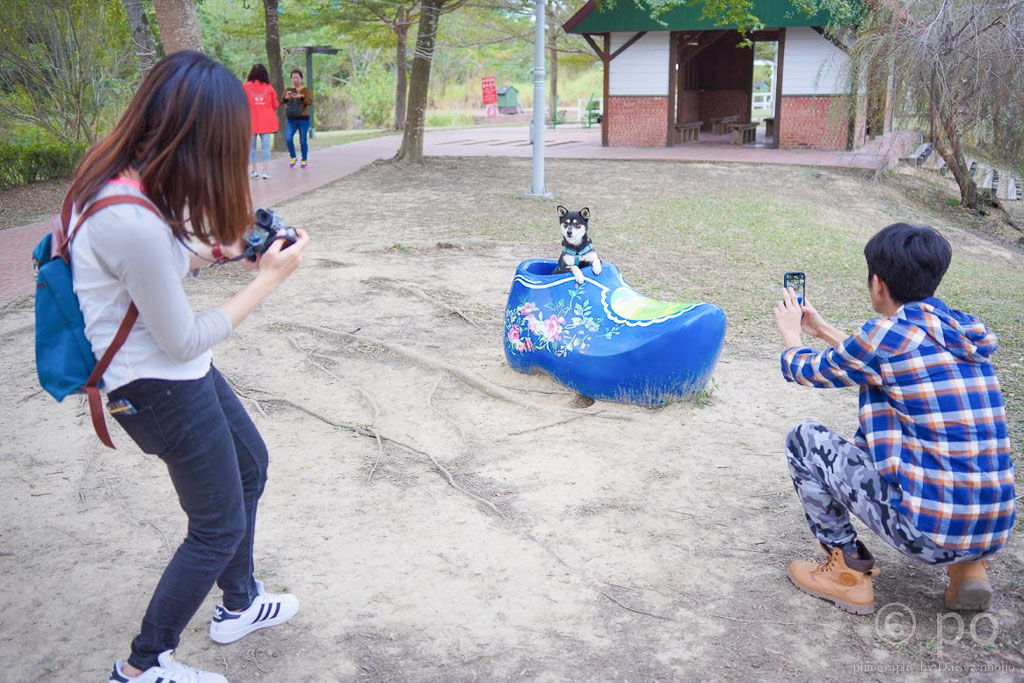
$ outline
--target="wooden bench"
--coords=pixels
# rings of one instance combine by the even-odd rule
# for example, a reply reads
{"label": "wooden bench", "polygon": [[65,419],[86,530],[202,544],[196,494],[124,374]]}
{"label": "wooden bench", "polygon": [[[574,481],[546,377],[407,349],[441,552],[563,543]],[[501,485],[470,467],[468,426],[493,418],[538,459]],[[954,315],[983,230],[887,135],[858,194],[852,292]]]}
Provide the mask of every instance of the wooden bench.
{"label": "wooden bench", "polygon": [[765,126],[766,131],[765,133],[766,137],[770,137],[774,138],[774,131],[775,117],[768,117],[763,119]]}
{"label": "wooden bench", "polygon": [[724,134],[729,131],[729,124],[738,123],[739,117],[734,115],[732,116],[720,117],[712,118],[711,121],[713,134]]}
{"label": "wooden bench", "polygon": [[732,144],[744,144],[756,142],[756,131],[759,125],[755,121],[750,123],[730,123],[731,141]]}
{"label": "wooden bench", "polygon": [[699,132],[703,122],[701,121],[694,121],[674,125],[676,134],[675,142],[679,143],[694,142],[699,141]]}

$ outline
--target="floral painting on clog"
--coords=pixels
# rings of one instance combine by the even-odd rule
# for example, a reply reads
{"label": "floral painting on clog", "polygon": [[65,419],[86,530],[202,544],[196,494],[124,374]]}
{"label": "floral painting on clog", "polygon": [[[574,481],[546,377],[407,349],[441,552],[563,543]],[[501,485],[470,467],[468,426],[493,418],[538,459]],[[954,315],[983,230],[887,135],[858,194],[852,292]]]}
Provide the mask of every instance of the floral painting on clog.
{"label": "floral painting on clog", "polygon": [[583,268],[584,284],[577,284],[571,274],[552,274],[556,262],[552,260],[533,259],[521,263],[512,282],[505,313],[503,344],[508,365],[520,372],[543,372],[587,397],[655,406],[697,392],[707,384],[723,345],[726,323],[722,310],[713,304],[664,302],[646,297],[627,286],[615,264],[605,264],[600,275],[594,275],[590,267]]}
{"label": "floral painting on clog", "polygon": [[507,339],[516,352],[549,351],[560,357],[573,352],[584,352],[590,347],[592,338],[596,335],[608,339],[619,333],[619,325],[610,323],[607,318],[594,316],[593,305],[586,291],[586,283],[568,289],[568,299],[563,298],[555,302],[549,301],[539,305],[523,296],[518,305],[507,309],[505,324]]}

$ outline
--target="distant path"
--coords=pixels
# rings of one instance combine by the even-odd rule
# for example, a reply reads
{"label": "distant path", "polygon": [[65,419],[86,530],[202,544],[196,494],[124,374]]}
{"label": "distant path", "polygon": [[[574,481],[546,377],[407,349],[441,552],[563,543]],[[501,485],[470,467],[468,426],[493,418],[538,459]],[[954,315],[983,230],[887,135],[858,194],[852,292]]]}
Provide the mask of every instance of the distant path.
{"label": "distant path", "polygon": [[[783,164],[875,170],[885,166],[887,146],[896,149],[889,139],[873,142],[856,152],[826,152],[810,150],[779,150],[723,144],[726,136],[707,136],[700,142],[666,148],[601,147],[599,127],[587,129],[574,126],[545,131],[546,158],[650,160]],[[400,144],[400,135],[389,135],[311,151],[309,169],[289,168],[287,158],[271,161],[272,180],[251,180],[253,206],[273,206],[340,179],[377,160],[393,157]],[[491,156],[528,157],[532,155],[528,127],[517,126],[427,131],[424,143],[424,154],[430,156]],[[0,306],[33,292],[33,279],[30,252],[49,228],[48,221],[3,230],[5,248],[0,254]],[[524,188],[530,180],[523,178]]]}

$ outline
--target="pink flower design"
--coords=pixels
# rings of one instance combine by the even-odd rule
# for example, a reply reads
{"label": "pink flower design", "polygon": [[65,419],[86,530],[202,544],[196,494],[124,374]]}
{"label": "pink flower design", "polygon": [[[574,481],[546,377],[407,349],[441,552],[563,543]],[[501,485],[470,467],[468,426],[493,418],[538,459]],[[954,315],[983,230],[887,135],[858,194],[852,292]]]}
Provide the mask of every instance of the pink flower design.
{"label": "pink flower design", "polygon": [[541,332],[547,341],[556,341],[560,340],[565,318],[552,314],[547,321],[543,321],[543,328]]}
{"label": "pink flower design", "polygon": [[518,325],[513,325],[508,334],[508,341],[514,345],[517,345],[519,341],[520,329]]}
{"label": "pink flower design", "polygon": [[533,351],[533,346],[532,339],[529,337],[527,337],[521,341],[526,351]]}
{"label": "pink flower design", "polygon": [[539,334],[541,329],[542,321],[535,316],[531,316],[526,319],[527,325],[530,332],[535,334]]}
{"label": "pink flower design", "polygon": [[530,302],[526,302],[521,306],[519,310],[519,314],[527,316],[539,310],[539,309],[534,303]]}

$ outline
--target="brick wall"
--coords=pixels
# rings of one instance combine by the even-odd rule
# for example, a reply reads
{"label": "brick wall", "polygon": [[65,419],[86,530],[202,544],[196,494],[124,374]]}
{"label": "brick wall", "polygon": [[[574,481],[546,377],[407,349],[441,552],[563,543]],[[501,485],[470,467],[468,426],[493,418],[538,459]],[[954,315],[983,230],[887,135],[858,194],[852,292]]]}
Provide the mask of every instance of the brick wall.
{"label": "brick wall", "polygon": [[667,97],[614,96],[609,98],[608,110],[605,121],[609,128],[608,141],[610,146],[663,147],[667,142]]}
{"label": "brick wall", "polygon": [[826,150],[846,150],[850,125],[848,118],[848,98],[824,96],[818,97],[783,97],[781,99],[781,117],[780,148],[787,149],[802,148]]}
{"label": "brick wall", "polygon": [[700,92],[699,105],[699,119],[709,124],[711,118],[718,118],[728,116],[738,116],[739,122],[750,122],[750,93],[746,90],[704,90]]}

